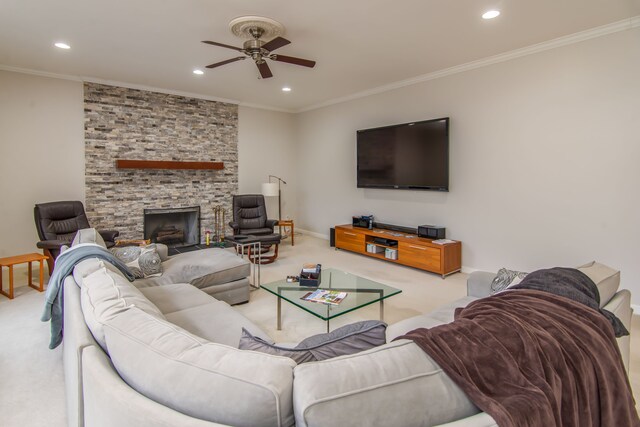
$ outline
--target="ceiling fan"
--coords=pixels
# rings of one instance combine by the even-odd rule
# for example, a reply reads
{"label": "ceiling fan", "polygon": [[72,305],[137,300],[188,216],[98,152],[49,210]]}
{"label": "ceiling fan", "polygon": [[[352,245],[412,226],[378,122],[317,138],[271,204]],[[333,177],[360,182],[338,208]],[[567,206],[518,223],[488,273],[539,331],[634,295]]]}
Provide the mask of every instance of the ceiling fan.
{"label": "ceiling fan", "polygon": [[[235,50],[243,53],[244,55],[208,65],[205,67],[210,69],[249,58],[253,59],[259,71],[262,78],[269,78],[273,76],[268,64],[265,59],[313,68],[316,63],[315,61],[272,53],[273,51],[291,43],[290,41],[280,36],[284,31],[284,27],[278,22],[268,18],[253,16],[235,18],[229,25],[232,32],[237,36],[247,38],[242,47],[237,47],[212,41],[201,41],[203,43]],[[262,38],[274,37],[266,43]]]}

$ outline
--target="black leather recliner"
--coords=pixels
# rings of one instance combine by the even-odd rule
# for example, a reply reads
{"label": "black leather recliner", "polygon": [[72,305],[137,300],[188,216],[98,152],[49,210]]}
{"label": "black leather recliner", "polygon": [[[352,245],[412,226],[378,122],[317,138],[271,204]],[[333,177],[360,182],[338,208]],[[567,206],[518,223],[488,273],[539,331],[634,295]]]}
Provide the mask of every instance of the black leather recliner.
{"label": "black leather recliner", "polygon": [[233,229],[233,235],[253,235],[257,236],[270,234],[274,234],[274,227],[279,222],[276,220],[267,219],[265,200],[263,195],[235,195],[233,198],[233,221],[229,222],[229,226]]}
{"label": "black leather recliner", "polygon": [[[43,249],[44,254],[49,257],[47,261],[50,275],[53,271],[54,261],[58,256],[63,245],[70,245],[78,230],[87,228],[91,228],[87,219],[83,204],[79,201],[59,201],[39,204],[36,204],[34,208],[34,217],[38,234],[40,240],[37,244],[38,248]],[[115,238],[119,235],[119,231],[111,230],[103,231],[97,230],[103,238],[107,247],[111,247],[115,245]]]}

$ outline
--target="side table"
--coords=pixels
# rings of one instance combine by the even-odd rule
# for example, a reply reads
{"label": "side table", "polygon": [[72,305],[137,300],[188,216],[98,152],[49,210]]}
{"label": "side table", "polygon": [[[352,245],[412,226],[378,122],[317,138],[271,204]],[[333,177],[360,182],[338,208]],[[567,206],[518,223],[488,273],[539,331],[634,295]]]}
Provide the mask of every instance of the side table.
{"label": "side table", "polygon": [[282,232],[282,228],[285,227],[285,232],[287,227],[291,228],[290,229],[290,233],[292,246],[294,246],[294,221],[292,220],[279,220],[277,225],[278,225],[281,234]]}
{"label": "side table", "polygon": [[[48,259],[48,257],[39,253],[31,253],[10,257],[0,258],[0,293],[10,299],[14,299],[14,283],[13,266],[17,264],[28,263],[28,286],[41,292],[44,292],[44,266],[43,262]],[[32,282],[32,262],[36,261],[39,261],[39,287],[34,285]],[[3,285],[2,280],[2,267],[6,267],[5,266],[9,268],[9,293],[5,292],[2,288]]]}
{"label": "side table", "polygon": [[[243,259],[246,252],[251,263],[251,270],[250,274],[252,278],[250,282],[250,287],[254,289],[259,289],[261,284],[260,279],[261,254],[262,250],[260,241],[256,239],[256,237],[252,235],[228,235],[224,237],[224,241],[233,245],[238,256]],[[252,250],[256,253],[259,261],[258,263],[251,262]]]}

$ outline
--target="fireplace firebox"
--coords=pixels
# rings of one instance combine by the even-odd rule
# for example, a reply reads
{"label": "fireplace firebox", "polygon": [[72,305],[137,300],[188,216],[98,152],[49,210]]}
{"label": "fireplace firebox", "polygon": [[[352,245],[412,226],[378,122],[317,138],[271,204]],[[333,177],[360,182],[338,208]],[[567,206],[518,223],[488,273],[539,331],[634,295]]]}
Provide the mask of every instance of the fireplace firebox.
{"label": "fireplace firebox", "polygon": [[144,239],[150,239],[152,243],[163,243],[170,247],[184,247],[200,244],[200,206],[193,207],[154,209],[144,209]]}

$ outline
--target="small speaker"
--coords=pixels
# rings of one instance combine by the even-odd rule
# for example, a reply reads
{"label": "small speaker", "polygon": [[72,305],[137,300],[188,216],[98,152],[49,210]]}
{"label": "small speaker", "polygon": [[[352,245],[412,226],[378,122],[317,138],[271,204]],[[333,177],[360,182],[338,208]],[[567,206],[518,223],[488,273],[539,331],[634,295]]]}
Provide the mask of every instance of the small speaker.
{"label": "small speaker", "polygon": [[445,239],[445,231],[446,231],[445,227],[436,226],[428,225],[418,226],[418,236],[433,239]]}
{"label": "small speaker", "polygon": [[335,228],[330,228],[330,247],[335,247]]}

